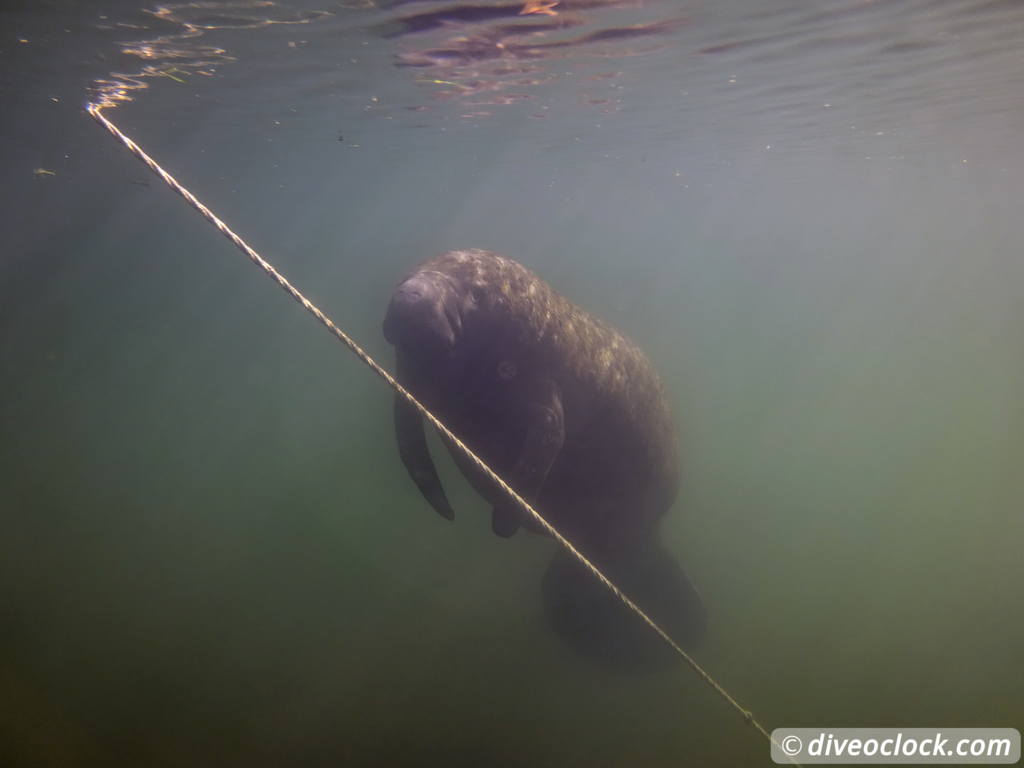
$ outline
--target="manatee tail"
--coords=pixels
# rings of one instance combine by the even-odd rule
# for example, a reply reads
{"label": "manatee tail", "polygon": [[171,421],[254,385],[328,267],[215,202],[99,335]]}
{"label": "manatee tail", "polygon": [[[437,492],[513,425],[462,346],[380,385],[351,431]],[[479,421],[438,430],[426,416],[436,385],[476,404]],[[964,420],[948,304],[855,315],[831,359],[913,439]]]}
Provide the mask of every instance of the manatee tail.
{"label": "manatee tail", "polygon": [[[559,549],[542,579],[545,616],[550,627],[576,652],[610,667],[625,670],[658,670],[677,660],[675,654],[661,638],[568,553]],[[671,554],[656,542],[652,541],[628,552],[593,556],[592,561],[684,649],[692,649],[703,636],[707,621],[706,610],[698,592]]]}

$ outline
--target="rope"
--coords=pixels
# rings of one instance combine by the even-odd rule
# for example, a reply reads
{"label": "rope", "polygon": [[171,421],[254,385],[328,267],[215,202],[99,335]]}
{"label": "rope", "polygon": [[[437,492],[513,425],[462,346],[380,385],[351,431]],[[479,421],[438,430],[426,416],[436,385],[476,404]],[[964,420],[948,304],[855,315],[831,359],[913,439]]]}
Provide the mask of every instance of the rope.
{"label": "rope", "polygon": [[145,164],[215,227],[374,372],[409,403],[465,456],[496,484],[629,609],[647,624],[688,666],[741,716],[772,744],[777,745],[767,730],[754,717],[751,711],[745,708],[718,683],[652,619],[549,522],[492,470],[466,445],[352,339],[239,236],[107,118],[102,114],[100,106],[91,103],[86,106],[87,112],[125,145],[128,150]]}

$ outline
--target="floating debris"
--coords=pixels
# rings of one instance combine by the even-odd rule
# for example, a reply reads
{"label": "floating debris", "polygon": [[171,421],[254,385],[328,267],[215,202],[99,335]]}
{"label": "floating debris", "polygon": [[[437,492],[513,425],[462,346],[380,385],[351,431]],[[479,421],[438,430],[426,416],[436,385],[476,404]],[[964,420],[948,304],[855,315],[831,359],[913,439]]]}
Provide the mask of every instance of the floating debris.
{"label": "floating debris", "polygon": [[524,15],[537,14],[542,15],[557,16],[558,12],[552,9],[560,4],[560,0],[527,0],[522,10],[519,11],[519,15]]}

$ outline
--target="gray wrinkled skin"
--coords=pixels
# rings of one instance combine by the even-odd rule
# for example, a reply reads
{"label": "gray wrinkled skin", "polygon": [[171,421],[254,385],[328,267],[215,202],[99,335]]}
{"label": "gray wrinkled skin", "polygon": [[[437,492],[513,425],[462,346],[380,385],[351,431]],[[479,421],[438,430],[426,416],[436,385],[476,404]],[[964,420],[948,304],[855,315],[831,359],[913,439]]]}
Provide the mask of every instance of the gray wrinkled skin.
{"label": "gray wrinkled skin", "polygon": [[[514,261],[484,250],[450,251],[421,264],[396,287],[384,323],[385,336],[396,348],[398,379],[492,468],[613,579],[622,581],[627,593],[665,625],[682,644],[692,643],[702,631],[704,613],[699,597],[681,569],[656,540],[656,524],[672,505],[680,483],[678,446],[664,391],[651,363],[634,343],[555,292],[545,281]],[[546,615],[554,630],[578,651],[619,666],[647,666],[664,660],[658,639],[646,628],[564,553],[558,553],[542,582]],[[441,485],[427,448],[421,416],[398,396],[394,406],[396,436],[402,462],[426,500],[441,516],[452,520],[455,514]],[[512,536],[521,525],[536,531],[539,527],[450,445],[454,460],[473,487],[492,505],[492,529],[499,536]]]}

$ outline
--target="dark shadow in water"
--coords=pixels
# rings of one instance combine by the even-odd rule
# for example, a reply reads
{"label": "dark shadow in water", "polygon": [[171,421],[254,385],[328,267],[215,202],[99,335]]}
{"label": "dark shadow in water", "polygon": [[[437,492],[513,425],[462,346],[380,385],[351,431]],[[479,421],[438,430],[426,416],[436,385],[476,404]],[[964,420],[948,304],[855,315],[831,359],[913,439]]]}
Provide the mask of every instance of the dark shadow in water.
{"label": "dark shadow in water", "polygon": [[[645,5],[646,17],[636,17],[636,23],[623,24],[622,8],[631,11],[639,8],[635,3],[622,0],[529,0],[494,4],[456,4],[415,12],[398,13],[375,28],[378,35],[388,39],[417,40],[415,46],[395,53],[395,66],[430,71],[420,78],[423,83],[450,88],[431,91],[432,100],[462,101],[469,106],[512,104],[532,98],[526,90],[567,74],[543,69],[545,62],[574,58],[593,59],[621,58],[652,53],[665,48],[662,40],[640,46],[630,44],[636,40],[670,35],[687,21],[680,17],[650,20],[651,5]],[[582,92],[580,103],[600,106],[603,111],[615,111],[616,98],[594,98]],[[422,0],[398,0],[384,7],[391,10],[417,4]],[[492,113],[472,110],[462,117],[481,118]],[[619,10],[613,21],[608,11]],[[517,93],[498,95],[507,88]]]}
{"label": "dark shadow in water", "polygon": [[[450,47],[429,49],[399,55],[397,65],[405,67],[458,66],[494,59],[535,60],[552,58],[563,49],[573,49],[600,42],[625,40],[668,33],[682,24],[682,20],[668,20],[649,24],[598,30],[569,39],[549,42],[521,43],[515,41],[521,37],[524,29],[531,34],[541,33],[552,29],[556,25],[539,25],[528,27],[501,27],[485,30],[476,34],[452,39]],[[632,51],[618,51],[614,55],[620,56],[631,55]]]}
{"label": "dark shadow in water", "polygon": [[[559,550],[544,575],[542,585],[545,618],[549,626],[574,652],[599,664],[604,668],[628,672],[662,672],[680,661],[668,644],[564,550]],[[709,614],[698,592],[674,557],[659,542],[649,542],[638,552],[625,559],[600,557],[597,564],[608,577],[684,649],[693,649],[703,640]]]}
{"label": "dark shadow in water", "polygon": [[[459,4],[432,11],[403,16],[386,24],[381,30],[385,37],[400,36],[449,26],[460,23],[479,23],[505,18],[519,18],[541,15],[563,19],[565,12],[635,6],[634,0],[563,0],[559,2],[519,2],[491,5],[481,5]],[[382,4],[381,7],[391,9],[418,2],[423,0],[399,0],[393,3]]]}

